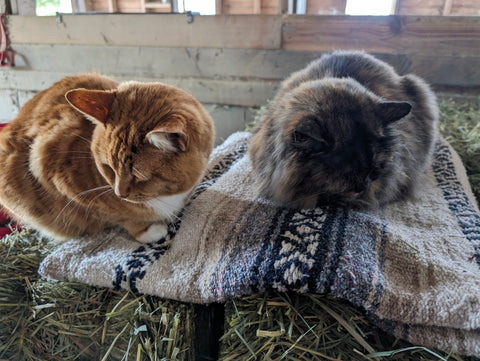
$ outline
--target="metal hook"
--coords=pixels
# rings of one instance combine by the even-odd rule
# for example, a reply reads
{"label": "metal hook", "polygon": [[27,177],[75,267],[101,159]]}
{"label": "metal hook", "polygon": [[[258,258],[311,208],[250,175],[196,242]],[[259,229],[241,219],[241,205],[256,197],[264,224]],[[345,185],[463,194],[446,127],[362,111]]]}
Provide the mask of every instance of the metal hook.
{"label": "metal hook", "polygon": [[194,15],[193,15],[192,11],[188,11],[186,12],[187,18],[187,23],[189,24],[193,23],[194,19]]}
{"label": "metal hook", "polygon": [[60,24],[60,22],[61,24],[63,20],[62,17],[62,13],[58,12],[56,12],[56,22]]}

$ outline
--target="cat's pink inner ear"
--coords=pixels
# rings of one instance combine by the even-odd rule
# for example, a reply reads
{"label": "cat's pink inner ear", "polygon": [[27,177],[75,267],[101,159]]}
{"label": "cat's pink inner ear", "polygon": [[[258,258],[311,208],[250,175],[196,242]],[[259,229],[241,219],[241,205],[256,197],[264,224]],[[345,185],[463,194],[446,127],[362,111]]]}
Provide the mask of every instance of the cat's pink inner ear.
{"label": "cat's pink inner ear", "polygon": [[115,96],[112,92],[99,90],[77,89],[66,92],[65,96],[68,102],[75,108],[92,119],[102,123],[106,123],[110,108],[114,100]]}
{"label": "cat's pink inner ear", "polygon": [[167,124],[160,124],[147,134],[147,138],[149,142],[158,148],[163,150],[170,151],[178,150],[182,151],[186,151],[188,144],[188,137],[184,131],[183,125],[175,123]]}

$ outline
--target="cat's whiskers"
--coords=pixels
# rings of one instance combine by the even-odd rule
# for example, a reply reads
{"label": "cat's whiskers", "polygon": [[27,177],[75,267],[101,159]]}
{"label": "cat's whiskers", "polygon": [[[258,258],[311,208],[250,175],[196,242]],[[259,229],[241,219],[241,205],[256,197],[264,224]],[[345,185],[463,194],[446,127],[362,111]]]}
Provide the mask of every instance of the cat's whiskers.
{"label": "cat's whiskers", "polygon": [[87,219],[90,213],[91,208],[92,209],[93,202],[98,198],[108,193],[113,193],[113,189],[111,188],[100,193],[90,200],[89,204],[87,205],[86,212],[86,216],[85,216]]}
{"label": "cat's whiskers", "polygon": [[88,139],[76,133],[73,133],[74,136],[76,136],[85,141],[89,144],[93,143],[91,141],[91,140]]}
{"label": "cat's whiskers", "polygon": [[57,216],[56,215],[55,221],[59,221],[58,220],[61,215],[69,206],[69,205],[77,199],[79,199],[95,191],[110,188],[107,190],[111,190],[111,189],[110,185],[106,185],[102,186],[94,188],[78,193],[76,196],[69,200],[69,201],[62,209]]}

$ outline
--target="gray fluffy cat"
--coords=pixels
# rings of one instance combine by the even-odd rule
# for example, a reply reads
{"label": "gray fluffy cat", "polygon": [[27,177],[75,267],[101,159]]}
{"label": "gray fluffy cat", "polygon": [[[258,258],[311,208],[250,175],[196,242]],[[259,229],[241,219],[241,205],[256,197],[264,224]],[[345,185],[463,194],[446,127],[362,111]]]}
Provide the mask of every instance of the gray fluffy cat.
{"label": "gray fluffy cat", "polygon": [[269,198],[282,205],[294,208],[310,208],[326,204],[359,207],[375,207],[410,196],[431,159],[433,145],[437,134],[436,127],[438,112],[435,96],[424,81],[413,75],[399,76],[391,66],[363,52],[355,51],[337,51],[325,55],[309,64],[306,68],[293,74],[286,80],[253,132],[249,148],[249,152],[260,195]]}

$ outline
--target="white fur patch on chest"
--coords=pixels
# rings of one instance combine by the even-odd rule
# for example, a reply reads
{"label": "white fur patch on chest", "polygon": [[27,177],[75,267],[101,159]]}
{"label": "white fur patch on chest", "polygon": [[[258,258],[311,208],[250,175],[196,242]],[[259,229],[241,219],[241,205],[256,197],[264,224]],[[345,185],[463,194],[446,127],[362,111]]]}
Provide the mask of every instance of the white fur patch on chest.
{"label": "white fur patch on chest", "polygon": [[175,217],[176,213],[182,209],[184,205],[186,199],[191,191],[191,189],[186,192],[170,196],[161,196],[150,200],[144,203],[147,207],[151,208],[161,217],[165,219],[171,220]]}

